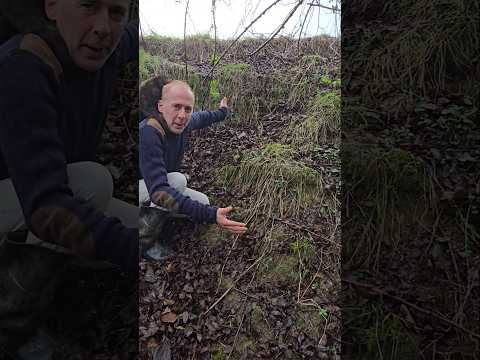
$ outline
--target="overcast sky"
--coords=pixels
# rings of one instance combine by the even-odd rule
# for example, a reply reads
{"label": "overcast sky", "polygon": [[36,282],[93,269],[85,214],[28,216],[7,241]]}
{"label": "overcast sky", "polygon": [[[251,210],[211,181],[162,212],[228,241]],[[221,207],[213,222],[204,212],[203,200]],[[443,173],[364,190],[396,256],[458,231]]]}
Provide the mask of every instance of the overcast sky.
{"label": "overcast sky", "polygon": [[[185,8],[187,0],[140,0],[140,11],[141,27],[145,35],[154,32],[161,35],[183,37]],[[247,25],[275,0],[217,0],[216,13],[217,36],[221,38],[233,38],[241,33]],[[307,0],[299,7],[294,15],[288,22],[280,34],[298,36],[302,22],[306,19],[303,30],[301,35],[310,36],[328,34],[334,36],[340,36],[340,14],[335,15],[329,10],[313,6],[306,18],[308,3],[313,2]],[[267,36],[275,31],[295,5],[298,0],[282,0],[257,21],[244,36],[256,36],[260,34]],[[201,33],[209,33],[213,36],[211,5],[212,0],[190,0],[187,21],[187,36]],[[321,4],[328,6],[330,0],[322,0]]]}

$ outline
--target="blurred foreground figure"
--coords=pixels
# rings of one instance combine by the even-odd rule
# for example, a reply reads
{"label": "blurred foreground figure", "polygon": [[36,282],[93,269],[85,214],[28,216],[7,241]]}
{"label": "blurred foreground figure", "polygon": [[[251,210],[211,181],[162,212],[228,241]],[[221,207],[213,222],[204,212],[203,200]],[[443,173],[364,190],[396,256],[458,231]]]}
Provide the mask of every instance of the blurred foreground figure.
{"label": "blurred foreground figure", "polygon": [[[0,45],[0,287],[0,353],[18,345],[34,331],[43,309],[50,301],[55,281],[70,258],[81,257],[90,260],[103,260],[119,266],[121,270],[136,276],[138,267],[138,208],[112,197],[113,185],[111,176],[106,168],[95,162],[96,148],[101,137],[112,95],[116,77],[122,66],[138,57],[138,20],[128,23],[130,0],[81,1],[77,0],[1,1],[0,30],[17,32]],[[50,353],[37,354],[27,350],[18,352],[20,357],[42,359]]]}

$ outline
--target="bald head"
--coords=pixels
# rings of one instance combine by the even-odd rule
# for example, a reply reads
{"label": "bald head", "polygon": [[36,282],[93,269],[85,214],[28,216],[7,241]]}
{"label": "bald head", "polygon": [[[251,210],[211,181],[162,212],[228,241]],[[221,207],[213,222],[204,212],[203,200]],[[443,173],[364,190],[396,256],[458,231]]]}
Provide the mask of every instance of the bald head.
{"label": "bald head", "polygon": [[189,93],[192,98],[194,102],[195,98],[195,97],[193,92],[190,86],[186,82],[179,80],[171,80],[163,86],[162,91],[162,99],[167,99],[175,94],[180,93]]}
{"label": "bald head", "polygon": [[171,132],[175,134],[181,134],[188,124],[193,111],[194,101],[194,94],[190,87],[186,82],[178,80],[173,80],[164,85],[162,91],[162,97],[158,103],[158,110],[163,116]]}

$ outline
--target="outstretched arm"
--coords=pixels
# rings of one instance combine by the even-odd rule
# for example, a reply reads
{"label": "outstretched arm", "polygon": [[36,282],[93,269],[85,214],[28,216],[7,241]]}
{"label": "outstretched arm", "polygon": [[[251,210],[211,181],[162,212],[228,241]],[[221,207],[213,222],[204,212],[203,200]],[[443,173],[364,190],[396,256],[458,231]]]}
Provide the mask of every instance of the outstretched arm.
{"label": "outstretched arm", "polygon": [[209,126],[216,122],[220,122],[226,119],[230,112],[228,105],[228,100],[225,96],[220,103],[220,109],[213,111],[204,111],[194,112],[189,123],[188,128],[192,130],[204,128]]}

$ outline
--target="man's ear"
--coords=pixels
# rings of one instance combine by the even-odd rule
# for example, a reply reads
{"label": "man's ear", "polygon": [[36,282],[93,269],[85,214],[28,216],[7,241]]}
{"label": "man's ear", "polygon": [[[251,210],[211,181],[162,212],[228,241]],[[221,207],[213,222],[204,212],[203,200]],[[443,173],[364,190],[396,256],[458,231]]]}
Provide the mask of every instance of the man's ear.
{"label": "man's ear", "polygon": [[157,109],[160,114],[161,112],[161,110],[163,106],[163,101],[160,99],[157,103]]}
{"label": "man's ear", "polygon": [[57,16],[57,8],[58,0],[45,0],[44,5],[45,13],[48,19],[54,21],[56,20]]}

